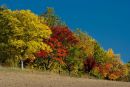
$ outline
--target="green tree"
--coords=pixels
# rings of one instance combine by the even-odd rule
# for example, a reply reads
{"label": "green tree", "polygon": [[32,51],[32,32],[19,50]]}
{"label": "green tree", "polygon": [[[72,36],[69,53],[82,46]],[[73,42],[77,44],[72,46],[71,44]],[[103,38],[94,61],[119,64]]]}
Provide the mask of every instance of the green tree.
{"label": "green tree", "polygon": [[45,19],[45,23],[50,27],[59,26],[66,26],[66,25],[56,14],[55,16],[55,12],[53,8],[47,8],[47,10],[39,17],[43,18],[42,17]]}
{"label": "green tree", "polygon": [[78,29],[74,32],[74,33],[76,37],[79,41],[78,46],[83,49],[87,56],[93,56],[94,50],[94,48],[96,41],[86,33],[83,32]]}
{"label": "green tree", "polygon": [[84,58],[86,58],[86,54],[85,54],[83,49],[82,49],[77,45],[73,46],[72,45],[69,49],[69,53],[66,59],[65,58],[66,67],[67,71],[68,69],[69,75],[71,74],[76,75],[81,75],[81,74],[83,71],[83,66]]}
{"label": "green tree", "polygon": [[97,63],[102,64],[102,63],[106,63],[108,59],[107,54],[106,56],[106,52],[103,48],[102,49],[98,43],[95,43],[94,50],[94,58],[96,59]]}

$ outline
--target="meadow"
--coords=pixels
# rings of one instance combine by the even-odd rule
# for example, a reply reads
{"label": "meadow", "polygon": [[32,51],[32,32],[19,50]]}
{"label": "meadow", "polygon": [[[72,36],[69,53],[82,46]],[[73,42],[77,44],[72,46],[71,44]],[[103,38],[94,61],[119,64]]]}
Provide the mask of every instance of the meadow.
{"label": "meadow", "polygon": [[0,67],[0,87],[98,87],[96,86],[103,87],[130,87],[130,83],[126,82],[111,81],[105,80],[101,80],[85,78],[69,77],[71,76],[60,75],[52,73],[46,72],[36,71],[28,69],[20,70],[22,69],[14,68],[6,68]]}

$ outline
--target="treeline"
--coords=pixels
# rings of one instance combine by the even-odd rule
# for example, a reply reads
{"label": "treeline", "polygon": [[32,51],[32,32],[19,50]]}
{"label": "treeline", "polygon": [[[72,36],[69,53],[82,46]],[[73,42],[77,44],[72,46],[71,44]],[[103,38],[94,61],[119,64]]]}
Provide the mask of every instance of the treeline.
{"label": "treeline", "polygon": [[97,41],[87,34],[83,32],[79,29],[74,30],[76,31],[71,31],[71,29],[55,14],[53,9],[52,8],[48,8],[43,14],[39,15],[37,15],[33,13],[29,10],[17,10],[13,11],[9,9],[2,7],[0,9],[0,64],[4,66],[19,67],[20,67],[20,62],[23,61],[25,69],[26,68],[45,70],[61,74],[62,73],[67,73],[68,75],[81,76],[87,74],[88,74],[97,78],[102,79],[112,80],[125,81],[130,81],[130,76],[128,68],[130,68],[130,64],[124,64],[121,60],[120,55],[115,54],[112,49],[104,50]]}

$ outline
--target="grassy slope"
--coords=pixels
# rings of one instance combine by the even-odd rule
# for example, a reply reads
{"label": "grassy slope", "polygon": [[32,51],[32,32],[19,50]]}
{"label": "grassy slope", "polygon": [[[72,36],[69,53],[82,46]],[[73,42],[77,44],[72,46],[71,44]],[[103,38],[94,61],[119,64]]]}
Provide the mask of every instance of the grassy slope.
{"label": "grassy slope", "polygon": [[28,70],[24,70],[22,71],[19,69],[2,68],[0,68],[0,87],[130,87],[130,83],[126,82],[122,82],[108,81],[100,80],[96,80],[81,78],[77,78],[65,76],[60,76],[55,74],[44,72],[40,72]]}

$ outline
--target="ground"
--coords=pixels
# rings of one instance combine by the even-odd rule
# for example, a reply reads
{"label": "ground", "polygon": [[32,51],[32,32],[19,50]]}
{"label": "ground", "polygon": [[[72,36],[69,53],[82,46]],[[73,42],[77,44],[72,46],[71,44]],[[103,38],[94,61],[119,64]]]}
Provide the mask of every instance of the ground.
{"label": "ground", "polygon": [[130,83],[128,82],[120,82],[112,81],[100,80],[96,80],[84,78],[79,78],[64,76],[57,75],[52,73],[44,72],[25,71],[24,72],[22,71],[10,69],[9,70],[7,69],[0,69],[0,87],[130,87]]}

